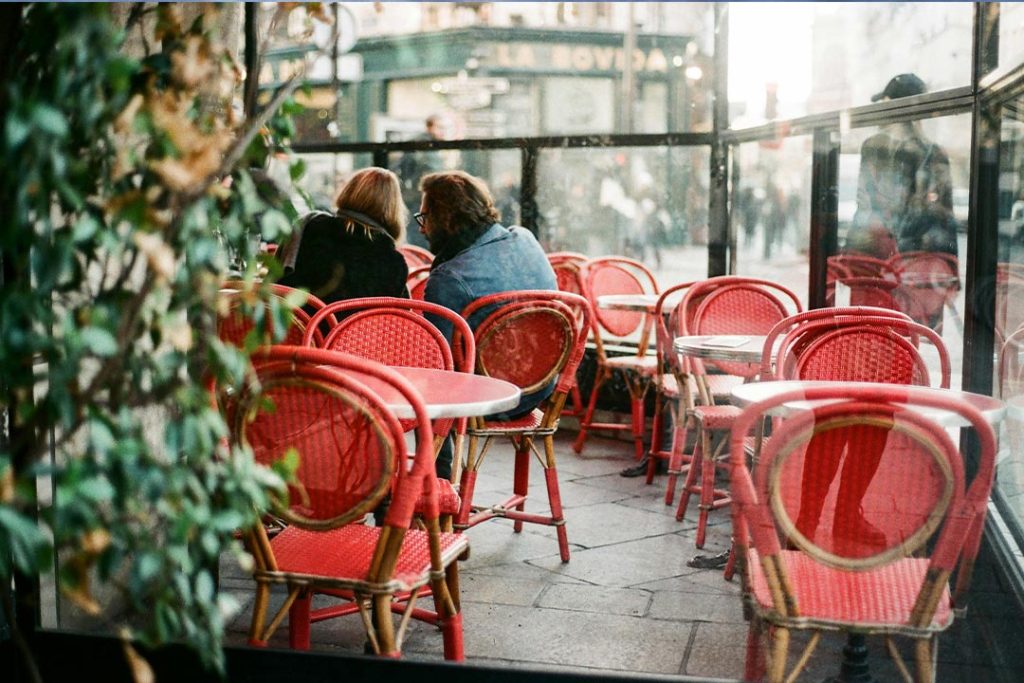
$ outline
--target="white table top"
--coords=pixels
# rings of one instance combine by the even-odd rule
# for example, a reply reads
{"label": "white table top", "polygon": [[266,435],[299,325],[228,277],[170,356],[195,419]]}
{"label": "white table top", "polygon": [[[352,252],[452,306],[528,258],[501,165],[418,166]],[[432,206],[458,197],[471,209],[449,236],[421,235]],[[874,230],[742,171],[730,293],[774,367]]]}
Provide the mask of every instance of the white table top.
{"label": "white table top", "polygon": [[[433,369],[409,367],[392,367],[395,371],[408,380],[421,394],[426,405],[428,417],[432,419],[482,416],[514,408],[519,402],[522,392],[515,385],[505,381],[480,375]],[[383,397],[385,401],[399,418],[410,418],[414,415],[411,407],[393,388],[372,377],[365,377],[364,383]]]}
{"label": "white table top", "polygon": [[[660,294],[610,294],[598,296],[597,301],[599,308],[611,310],[624,310],[640,312],[654,313]],[[668,297],[666,301],[665,309],[666,313],[676,306],[682,299],[685,293],[681,291]]]}
{"label": "white table top", "polygon": [[673,347],[678,353],[692,357],[712,360],[756,363],[760,362],[765,339],[764,335],[699,335],[697,336],[683,336],[675,338]]}
{"label": "white table top", "polygon": [[[731,392],[734,403],[742,407],[788,391],[804,388],[834,386],[836,382],[827,381],[788,380],[751,383],[735,386]],[[914,389],[946,395],[953,395],[966,400],[982,413],[983,417],[992,425],[997,425],[1004,419],[1007,409],[1003,401],[989,396],[969,392],[931,387],[913,387]],[[965,422],[958,414],[934,408],[914,408],[945,427],[967,426]],[[786,404],[785,408],[791,411],[810,408],[819,401],[795,401]],[[855,383],[860,386],[888,389],[898,388],[902,385],[878,383]]]}

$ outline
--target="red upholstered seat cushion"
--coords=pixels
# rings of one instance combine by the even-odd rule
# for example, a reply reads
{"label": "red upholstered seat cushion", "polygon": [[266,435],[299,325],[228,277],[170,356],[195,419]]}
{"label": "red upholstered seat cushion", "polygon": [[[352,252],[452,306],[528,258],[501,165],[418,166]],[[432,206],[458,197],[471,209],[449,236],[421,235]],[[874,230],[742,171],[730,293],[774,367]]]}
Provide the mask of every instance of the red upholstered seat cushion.
{"label": "red upholstered seat cushion", "polygon": [[[271,541],[279,571],[283,572],[324,577],[330,579],[365,581],[373,554],[382,528],[354,524],[323,532],[310,531],[291,526],[275,536]],[[402,589],[408,590],[426,582],[430,572],[430,555],[427,532],[411,529],[406,534],[393,576]],[[468,546],[468,541],[463,534],[440,533],[443,563],[462,553]]]}
{"label": "red upholstered seat cushion", "polygon": [[[906,625],[928,568],[929,560],[925,558],[906,558],[873,570],[863,571],[845,571],[821,565],[802,552],[783,550],[781,554],[800,617],[821,621],[840,623],[854,623],[881,627]],[[752,582],[751,591],[762,610],[770,611],[773,607],[770,591],[762,570],[757,551],[750,549],[750,562]],[[939,629],[950,625],[952,617],[951,601],[947,585],[944,589],[930,627]]]}

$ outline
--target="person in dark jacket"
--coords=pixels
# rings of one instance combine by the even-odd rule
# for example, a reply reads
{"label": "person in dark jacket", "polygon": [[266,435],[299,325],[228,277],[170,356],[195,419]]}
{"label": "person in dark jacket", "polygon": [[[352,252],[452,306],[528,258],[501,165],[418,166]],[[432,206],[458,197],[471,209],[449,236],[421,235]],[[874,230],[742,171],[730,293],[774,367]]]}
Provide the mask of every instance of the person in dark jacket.
{"label": "person in dark jacket", "polygon": [[327,303],[354,298],[377,296],[408,297],[406,286],[408,270],[404,259],[395,247],[406,221],[407,213],[396,174],[383,168],[371,167],[356,172],[342,187],[335,201],[335,214],[316,212],[308,215],[279,255],[285,268],[285,275],[279,280],[280,284],[307,290]]}

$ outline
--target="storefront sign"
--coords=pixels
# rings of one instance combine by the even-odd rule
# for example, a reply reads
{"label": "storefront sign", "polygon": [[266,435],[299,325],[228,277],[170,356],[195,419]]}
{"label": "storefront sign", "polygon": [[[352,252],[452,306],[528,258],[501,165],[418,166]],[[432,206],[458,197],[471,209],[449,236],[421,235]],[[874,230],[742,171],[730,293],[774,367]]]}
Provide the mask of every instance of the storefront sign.
{"label": "storefront sign", "polygon": [[[493,46],[492,62],[495,67],[514,69],[542,69],[549,68],[582,72],[622,72],[624,65],[624,51],[622,47],[539,43],[504,43]],[[637,71],[665,73],[668,68],[668,59],[660,48],[647,49],[638,48],[633,51],[633,68]]]}

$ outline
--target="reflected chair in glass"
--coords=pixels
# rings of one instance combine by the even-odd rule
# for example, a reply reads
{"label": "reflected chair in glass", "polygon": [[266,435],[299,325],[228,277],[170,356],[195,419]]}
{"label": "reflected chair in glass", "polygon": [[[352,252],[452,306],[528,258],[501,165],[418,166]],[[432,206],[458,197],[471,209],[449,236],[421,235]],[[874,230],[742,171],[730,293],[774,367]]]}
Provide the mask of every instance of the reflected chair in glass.
{"label": "reflected chair in glass", "polygon": [[[644,454],[645,396],[658,369],[657,358],[646,351],[652,320],[648,312],[640,311],[600,309],[598,305],[599,296],[616,294],[639,294],[658,295],[659,289],[653,274],[642,264],[635,260],[622,257],[602,257],[587,261],[582,268],[582,281],[585,294],[594,312],[593,335],[596,363],[595,376],[587,405],[573,449],[581,454],[590,430],[632,431],[636,459],[641,460]],[[630,396],[631,424],[610,422],[598,423],[593,421],[596,405],[602,385],[617,374],[623,378]],[[627,344],[636,343],[636,352],[610,356],[606,352],[609,344]]]}
{"label": "reflected chair in glass", "polygon": [[[703,281],[690,288],[683,300],[685,334],[690,335],[721,335],[728,334],[765,335],[779,321],[802,308],[797,296],[785,287],[766,280],[733,276],[722,276]],[[728,491],[715,487],[717,461],[738,409],[728,405],[716,405],[709,378],[708,367],[724,374],[750,381],[757,377],[760,364],[729,361],[714,361],[689,358],[690,366],[698,387],[701,403],[688,412],[696,430],[695,446],[676,512],[676,519],[682,521],[692,493],[700,495],[696,543],[698,549],[704,546],[709,512],[729,504],[731,500]],[[717,448],[712,443],[713,432],[720,434]],[[680,469],[674,461],[669,469]]]}
{"label": "reflected chair in glass", "polygon": [[[304,291],[277,284],[271,285],[271,298],[262,302],[252,288],[260,285],[248,285],[240,281],[227,281],[221,285],[222,294],[227,300],[226,312],[219,317],[217,324],[218,339],[234,346],[243,347],[249,334],[258,328],[262,330],[262,337],[256,339],[253,347],[275,343],[301,345],[312,314],[308,311],[320,311],[326,304],[317,297]],[[302,307],[290,305],[286,299],[300,291],[306,297]],[[275,330],[285,328],[283,338],[277,340]],[[320,333],[316,331],[313,335],[322,340]],[[334,319],[327,318],[328,324]]]}
{"label": "reflected chair in glass", "polygon": [[[913,640],[917,680],[934,681],[938,634],[951,625],[957,608],[962,607],[980,540],[994,470],[995,440],[993,430],[979,411],[955,395],[914,387],[885,388],[844,382],[829,386],[791,390],[748,406],[736,420],[730,459],[735,542],[744,576],[744,599],[751,611],[744,680],[792,681],[805,666],[825,631],[884,636],[889,653],[906,680],[913,680],[893,640],[899,636]],[[804,464],[811,450],[843,449],[855,472],[866,481],[862,498],[851,507],[830,496],[823,510],[824,525],[812,537],[801,532],[797,524],[803,490]],[[966,485],[962,455],[943,425],[917,407],[954,412],[975,430],[980,445],[975,477]],[[787,416],[777,419],[772,439],[763,446],[759,459],[750,467],[743,453],[743,436],[767,415],[781,412]],[[810,638],[787,677],[790,636],[793,630],[811,631]],[[850,520],[865,516],[879,534],[870,541],[858,535]],[[801,408],[793,407],[793,401],[813,401]],[[956,572],[955,586],[949,579]]]}
{"label": "reflected chair in glass", "polygon": [[[343,352],[390,366],[418,367],[472,373],[475,367],[475,346],[471,331],[465,320],[455,312],[437,304],[411,299],[384,297],[372,297],[340,301],[327,305],[313,317],[302,341],[304,346],[315,346],[312,330],[320,329],[320,323],[331,317],[337,317],[338,321],[329,331],[319,347],[327,350]],[[439,492],[442,514],[451,517],[459,510],[460,499],[452,484],[457,478],[454,468],[452,480],[439,479]],[[423,316],[426,312],[449,321],[460,333],[458,346],[453,349],[440,331]],[[451,418],[434,420],[432,427],[436,454],[455,422]],[[465,419],[459,419],[455,430],[453,450],[457,459],[465,429]],[[402,421],[403,426],[410,430],[415,424]]]}
{"label": "reflected chair in glass", "polygon": [[863,254],[846,253],[829,256],[827,260],[828,264],[838,266],[845,269],[852,277],[877,277],[895,282],[899,282],[899,273],[892,263],[886,260]]}
{"label": "reflected chair in glass", "polygon": [[902,310],[900,302],[896,299],[895,292],[899,285],[897,281],[877,277],[856,276],[837,280],[831,292],[827,293],[826,306],[835,307],[839,298],[839,286],[847,287],[848,291],[848,300],[842,305],[857,306],[867,306],[897,310]]}
{"label": "reflected chair in glass", "polygon": [[[547,258],[556,276],[558,290],[583,296],[584,292],[581,274],[581,267],[589,259],[585,255],[575,252],[562,251],[547,254]],[[583,418],[585,407],[577,383],[571,390],[572,407],[563,409],[563,416],[571,415],[579,420]]]}
{"label": "reflected chair in glass", "polygon": [[894,255],[888,260],[900,276],[900,284],[894,292],[901,309],[917,321],[941,332],[944,311],[948,309],[956,327],[962,334],[963,324],[956,306],[956,296],[960,289],[959,262],[955,255],[943,252],[913,251]]}
{"label": "reflected chair in glass", "polygon": [[409,294],[412,299],[423,300],[426,286],[428,281],[431,270],[431,266],[425,265],[410,270],[406,282]]}
{"label": "reflected chair in glass", "polygon": [[[513,531],[519,534],[524,522],[555,526],[561,560],[569,561],[569,549],[558,479],[554,438],[565,399],[576,380],[575,373],[582,357],[590,323],[590,307],[585,298],[566,292],[530,290],[492,294],[473,301],[461,314],[468,319],[481,310],[487,314],[475,331],[478,373],[508,381],[521,388],[521,405],[532,405],[543,392],[552,392],[537,407],[521,416],[508,415],[471,418],[467,432],[469,441],[461,481],[462,506],[456,521],[456,529],[466,529],[498,516],[514,520]],[[515,447],[512,495],[496,505],[484,507],[473,504],[478,473],[494,438],[508,438]],[[525,512],[531,455],[535,455],[543,469],[549,507],[547,514]],[[543,441],[544,455],[535,449],[535,440]]]}
{"label": "reflected chair in glass", "polygon": [[424,266],[428,266],[433,262],[434,256],[429,250],[421,247],[409,244],[403,244],[396,247],[399,252],[403,257],[410,272],[415,269]]}
{"label": "reflected chair in glass", "polygon": [[[289,621],[289,645],[296,649],[309,649],[310,624],[329,618],[360,614],[374,653],[397,658],[411,617],[439,626],[442,633],[445,659],[463,660],[463,628],[459,604],[456,560],[469,550],[465,535],[440,531],[438,489],[434,471],[431,427],[421,397],[406,380],[386,366],[342,353],[301,347],[281,346],[267,348],[254,359],[258,381],[240,396],[230,426],[235,445],[251,447],[256,463],[266,466],[297,456],[299,463],[286,498],[275,500],[275,510],[289,525],[271,539],[261,524],[246,531],[246,541],[255,561],[254,577],[257,585],[249,642],[264,647],[287,614]],[[368,377],[393,389],[413,408],[417,449],[411,463],[407,460],[404,430],[383,400],[364,383]],[[287,587],[287,597],[272,619],[265,625],[272,584]],[[391,494],[382,526],[369,526],[368,517]],[[310,609],[313,594],[337,597],[339,603],[318,609]],[[416,602],[429,589],[435,610],[417,608]],[[411,528],[416,504],[423,504],[417,528]],[[397,630],[391,613],[402,614]]]}

